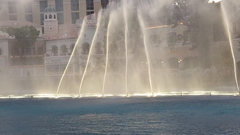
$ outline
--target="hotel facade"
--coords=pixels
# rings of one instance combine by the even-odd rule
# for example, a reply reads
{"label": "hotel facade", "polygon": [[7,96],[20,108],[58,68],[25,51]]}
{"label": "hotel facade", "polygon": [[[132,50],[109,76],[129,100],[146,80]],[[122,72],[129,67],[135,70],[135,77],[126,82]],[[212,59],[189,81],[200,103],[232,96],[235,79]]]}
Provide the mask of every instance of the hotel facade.
{"label": "hotel facade", "polygon": [[[101,8],[106,8],[108,4],[114,0],[102,0],[2,0],[0,6],[1,5],[0,27],[19,27],[27,25],[30,26],[34,26],[40,33],[36,43],[32,46],[24,50],[22,55],[27,59],[34,61],[27,64],[17,63],[19,57],[19,53],[22,53],[16,45],[14,38],[5,33],[0,32],[0,73],[2,77],[22,77],[54,76],[58,77],[61,76],[66,66],[73,51],[74,46],[79,36],[79,32],[82,27],[82,22],[84,17],[88,15],[85,30],[82,36],[68,68],[67,75],[81,75],[84,71],[90,48],[96,28],[97,18],[93,13],[97,14]],[[148,22],[147,29],[150,41],[149,48],[153,68],[168,68],[176,70],[182,69],[193,68],[197,66],[198,54],[197,48],[191,52],[190,48],[193,46],[188,41],[184,47],[182,37],[185,30],[186,26],[181,25],[172,31],[171,26],[158,27],[158,24],[153,22]],[[103,28],[98,35],[95,47],[93,48],[94,58],[91,62],[93,66],[98,58],[104,60],[105,52],[104,43],[106,32]],[[173,49],[168,49],[167,44],[169,31],[174,35],[181,38],[178,39]],[[166,45],[164,50],[161,45],[163,41]],[[236,41],[236,46],[238,45]]]}

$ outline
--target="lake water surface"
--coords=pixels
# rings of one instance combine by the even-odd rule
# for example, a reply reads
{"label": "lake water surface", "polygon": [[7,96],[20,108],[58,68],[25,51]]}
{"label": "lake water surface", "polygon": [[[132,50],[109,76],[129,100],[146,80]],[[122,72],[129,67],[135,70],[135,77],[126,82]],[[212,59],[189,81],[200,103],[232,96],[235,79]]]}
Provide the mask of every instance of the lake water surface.
{"label": "lake water surface", "polygon": [[4,99],[0,100],[0,135],[57,135],[96,134],[168,134],[192,134],[214,134],[218,135],[223,134],[240,134],[240,97],[226,96],[178,96],[174,97],[162,97],[148,98],[144,97],[118,98],[113,97],[109,98],[93,98],[71,99]]}

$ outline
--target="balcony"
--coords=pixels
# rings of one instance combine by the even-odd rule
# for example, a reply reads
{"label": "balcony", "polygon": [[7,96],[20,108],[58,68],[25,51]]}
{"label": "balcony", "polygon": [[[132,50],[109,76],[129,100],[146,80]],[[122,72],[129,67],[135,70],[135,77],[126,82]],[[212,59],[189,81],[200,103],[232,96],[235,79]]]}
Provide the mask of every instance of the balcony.
{"label": "balcony", "polygon": [[[45,57],[44,59],[44,63],[47,64],[54,64],[52,65],[57,64],[67,64],[70,58],[70,55],[61,55],[63,56],[59,55],[56,56],[52,55],[54,56]],[[79,60],[78,56],[74,55],[72,58],[71,63],[75,63],[78,62],[78,58]]]}

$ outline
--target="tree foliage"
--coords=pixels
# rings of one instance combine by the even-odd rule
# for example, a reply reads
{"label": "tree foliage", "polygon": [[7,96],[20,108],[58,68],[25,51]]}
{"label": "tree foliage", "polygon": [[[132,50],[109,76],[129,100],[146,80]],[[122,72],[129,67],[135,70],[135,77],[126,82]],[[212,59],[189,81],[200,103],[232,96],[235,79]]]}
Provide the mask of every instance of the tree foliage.
{"label": "tree foliage", "polygon": [[38,36],[39,36],[39,32],[35,27],[31,26],[24,26],[22,27],[18,27],[20,28],[16,27],[17,28],[12,27],[1,28],[1,30],[7,33],[11,36],[14,36],[18,43],[19,48],[26,48],[31,46],[35,43]]}

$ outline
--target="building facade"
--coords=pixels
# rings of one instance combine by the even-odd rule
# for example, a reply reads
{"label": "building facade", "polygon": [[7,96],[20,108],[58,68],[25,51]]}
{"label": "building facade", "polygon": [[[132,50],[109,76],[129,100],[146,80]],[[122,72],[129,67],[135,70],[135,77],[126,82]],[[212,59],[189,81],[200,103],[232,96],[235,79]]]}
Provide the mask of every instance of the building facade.
{"label": "building facade", "polygon": [[[101,8],[107,8],[108,3],[115,2],[120,2],[120,0],[2,0],[0,2],[2,7],[0,13],[5,14],[0,16],[0,27],[20,27],[26,25],[30,25],[36,27],[40,32],[39,38],[37,40],[36,44],[24,51],[24,56],[39,56],[42,61],[42,64],[34,64],[30,66],[11,65],[12,59],[19,56],[19,50],[14,44],[10,45],[9,39],[5,37],[1,39],[0,46],[0,70],[12,69],[12,73],[16,74],[20,72],[19,76],[43,75],[50,76],[61,76],[67,65],[71,54],[74,53],[68,69],[67,74],[72,75],[81,75],[85,68],[87,59],[95,32],[96,30],[97,16],[95,16]],[[171,26],[159,26],[159,24],[149,21],[147,25],[148,38],[150,42],[149,49],[152,63],[154,68],[168,68],[177,70],[196,67],[198,62],[198,53],[197,49],[191,50],[192,45],[189,41],[183,46],[183,36],[186,26],[180,25],[172,31]],[[105,57],[105,41],[106,29],[101,29],[97,36],[92,53],[93,57],[90,62],[90,67],[93,67],[99,59],[104,61]],[[79,32],[82,27],[83,18],[88,14],[85,30],[82,36],[79,37]],[[169,47],[170,42],[168,40],[170,36],[174,36],[173,39],[175,39],[173,47]],[[76,51],[73,52],[75,45],[77,45]],[[80,42],[76,44],[78,38],[80,38]],[[37,70],[33,70],[35,65]],[[41,70],[41,74],[37,72]]]}
{"label": "building facade", "polygon": [[88,15],[95,13],[99,13],[97,12],[102,8],[106,8],[108,4],[109,0],[1,0],[0,2],[1,10],[0,14],[1,12],[0,20],[11,21],[26,21],[31,22],[38,25],[42,25],[43,27],[44,15],[44,9],[50,6],[56,9],[56,12],[58,16],[58,23],[61,25],[65,24],[67,25],[71,24],[75,24],[76,20],[80,18],[84,18],[87,14]]}

